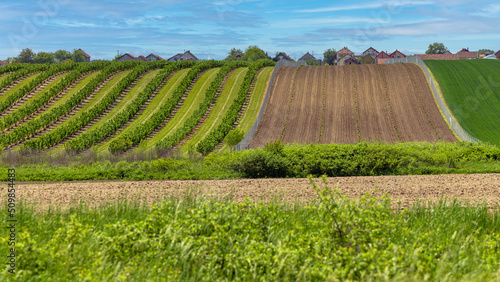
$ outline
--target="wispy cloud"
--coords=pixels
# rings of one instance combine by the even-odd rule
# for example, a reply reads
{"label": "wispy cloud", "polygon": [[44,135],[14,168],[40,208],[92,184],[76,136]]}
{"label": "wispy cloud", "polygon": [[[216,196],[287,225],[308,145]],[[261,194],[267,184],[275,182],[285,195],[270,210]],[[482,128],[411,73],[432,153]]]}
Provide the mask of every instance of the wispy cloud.
{"label": "wispy cloud", "polygon": [[358,4],[343,6],[336,5],[334,6],[325,7],[310,9],[295,10],[295,12],[302,13],[318,13],[325,12],[346,11],[357,10],[372,9],[388,7],[416,6],[421,5],[429,5],[434,3],[434,1],[384,1],[381,2]]}

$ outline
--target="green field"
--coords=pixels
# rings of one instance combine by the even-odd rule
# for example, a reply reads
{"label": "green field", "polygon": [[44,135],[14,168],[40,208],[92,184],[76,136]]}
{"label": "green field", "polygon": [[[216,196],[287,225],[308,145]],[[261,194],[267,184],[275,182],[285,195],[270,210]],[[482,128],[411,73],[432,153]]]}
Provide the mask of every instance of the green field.
{"label": "green field", "polygon": [[170,121],[155,135],[150,139],[142,143],[139,150],[148,149],[153,146],[159,141],[163,139],[173,132],[179,127],[183,126],[184,123],[200,105],[204,98],[205,91],[207,90],[211,83],[215,78],[220,68],[213,68],[204,73],[200,78],[195,84],[189,93],[183,104],[176,113]]}
{"label": "green field", "polygon": [[[7,273],[9,267],[4,265],[0,273],[1,281],[463,281],[498,281],[500,277],[500,215],[498,211],[489,212],[486,206],[463,205],[457,201],[432,204],[418,203],[406,210],[394,209],[389,198],[377,198],[367,195],[358,200],[353,200],[335,192],[330,186],[315,187],[318,196],[316,201],[305,203],[292,203],[270,199],[269,203],[246,201],[238,204],[229,198],[208,199],[196,194],[195,186],[185,197],[167,199],[153,207],[144,206],[141,201],[117,202],[96,208],[79,205],[69,211],[60,211],[56,206],[42,213],[25,204],[16,204],[16,274]],[[9,237],[5,231],[1,238],[0,250],[7,259]],[[9,213],[4,205],[0,210],[4,215]]]}
{"label": "green field", "polygon": [[496,60],[462,60],[458,61],[424,61],[432,72],[438,82],[448,107],[451,111],[461,126],[470,134],[481,141],[493,144],[500,145],[500,132],[499,128],[500,120],[500,61]]}
{"label": "green field", "polygon": [[160,107],[162,102],[168,100],[182,80],[187,74],[189,72],[190,68],[186,69],[182,69],[176,72],[159,92],[152,100],[151,102],[141,114],[141,115],[122,131],[117,135],[109,140],[105,143],[101,145],[96,148],[99,153],[103,153],[107,152],[112,141],[134,130],[138,126],[148,120],[148,118],[152,116]]}
{"label": "green field", "polygon": [[38,76],[40,75],[40,73],[31,76],[25,79],[11,89],[5,92],[4,94],[0,95],[0,102],[4,101],[10,94],[14,93],[18,90],[27,85]]}
{"label": "green field", "polygon": [[[237,127],[239,129],[246,134],[250,129],[253,125],[256,119],[262,105],[266,92],[267,84],[274,69],[274,67],[265,67],[259,74],[255,85],[248,102],[249,103]],[[221,149],[222,152],[229,152],[231,148],[227,145],[225,143]]]}
{"label": "green field", "polygon": [[191,137],[189,141],[184,144],[181,148],[181,154],[187,153],[190,146],[196,146],[211,130],[219,125],[226,114],[237,95],[243,81],[246,73],[248,72],[248,68],[239,68],[232,73],[227,80],[222,91],[209,115],[202,125],[195,134]]}

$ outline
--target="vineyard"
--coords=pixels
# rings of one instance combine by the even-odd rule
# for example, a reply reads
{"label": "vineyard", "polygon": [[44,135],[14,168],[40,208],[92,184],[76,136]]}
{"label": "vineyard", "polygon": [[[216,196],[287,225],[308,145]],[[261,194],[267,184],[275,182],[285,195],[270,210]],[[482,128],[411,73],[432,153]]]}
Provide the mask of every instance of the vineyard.
{"label": "vineyard", "polygon": [[[253,109],[260,108],[265,87],[260,87],[253,91],[251,84],[267,85],[274,62],[261,60],[253,63],[208,61],[198,63],[186,61],[174,63],[159,61],[146,63],[132,62],[109,62],[75,63],[48,65],[35,65],[23,64],[1,68],[0,77],[0,147],[11,152],[19,152],[24,155],[43,152],[77,154],[92,150],[102,153],[120,154],[134,150],[155,149],[167,151],[174,149],[186,154],[188,148],[196,148],[199,152],[206,154],[221,147],[224,138],[231,129],[239,127],[248,129],[256,118],[251,116],[238,124],[239,119],[247,106]],[[265,75],[261,75],[261,69],[266,69]]]}
{"label": "vineyard", "polygon": [[337,67],[330,66],[310,67],[282,67],[277,72],[263,118],[250,144],[251,147],[262,147],[267,143],[279,140],[285,143],[357,143],[365,141],[398,142],[424,141],[429,142],[444,141],[449,143],[457,140],[440,113],[422,70],[416,64],[395,64],[389,65],[347,66]]}
{"label": "vineyard", "polygon": [[500,63],[496,60],[467,60],[465,61],[427,61],[425,62],[439,83],[440,88],[449,108],[458,122],[466,131],[479,140],[500,146],[500,132],[498,128],[500,117]]}

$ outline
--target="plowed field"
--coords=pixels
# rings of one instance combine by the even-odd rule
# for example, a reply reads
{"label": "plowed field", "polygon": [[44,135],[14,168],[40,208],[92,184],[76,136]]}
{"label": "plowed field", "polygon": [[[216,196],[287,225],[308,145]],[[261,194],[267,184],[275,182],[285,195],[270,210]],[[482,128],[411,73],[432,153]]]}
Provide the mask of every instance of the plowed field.
{"label": "plowed field", "polygon": [[286,143],[356,143],[360,141],[400,142],[421,141],[442,141],[454,142],[456,139],[439,111],[423,72],[416,64],[395,64],[390,65],[333,66],[307,67],[302,66],[297,72],[297,67],[282,67],[276,74],[263,118],[251,143],[251,147],[262,147],[267,143],[280,140]]}
{"label": "plowed field", "polygon": [[[109,182],[68,183],[16,184],[16,195],[21,199],[34,204],[41,210],[47,210],[49,206],[65,209],[83,202],[90,206],[98,206],[102,204],[126,200],[130,201],[139,200],[152,204],[172,196],[178,197],[190,193],[216,198],[223,197],[228,197],[237,202],[243,202],[247,196],[252,201],[268,201],[273,199],[290,203],[314,200],[318,196],[309,183],[309,179],[237,179],[233,180],[193,180],[143,181]],[[377,196],[388,195],[396,208],[398,199],[402,208],[409,207],[414,203],[420,201],[424,203],[438,201],[442,199],[455,199],[466,202],[477,203],[485,203],[491,208],[498,208],[500,201],[500,174],[472,174],[470,175],[437,175],[415,176],[389,176],[347,177],[327,178],[330,187],[339,189],[342,194],[352,198],[359,198],[367,192],[373,192]],[[0,188],[5,188],[7,184],[3,183]],[[321,179],[316,179],[317,184],[321,183]],[[3,193],[1,197],[6,197],[7,193]]]}

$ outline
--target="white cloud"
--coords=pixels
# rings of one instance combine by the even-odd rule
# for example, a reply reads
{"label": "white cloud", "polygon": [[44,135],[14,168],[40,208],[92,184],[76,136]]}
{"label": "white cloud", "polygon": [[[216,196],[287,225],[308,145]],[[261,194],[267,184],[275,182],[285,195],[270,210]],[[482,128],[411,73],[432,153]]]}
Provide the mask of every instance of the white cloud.
{"label": "white cloud", "polygon": [[319,8],[311,9],[295,10],[295,12],[302,13],[309,13],[328,12],[343,11],[358,10],[367,9],[384,8],[388,7],[389,8],[394,8],[406,6],[429,5],[435,3],[432,1],[409,1],[387,1],[372,3],[359,4],[344,6],[334,6]]}

